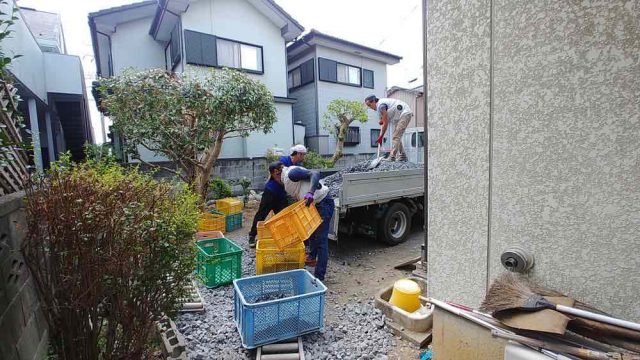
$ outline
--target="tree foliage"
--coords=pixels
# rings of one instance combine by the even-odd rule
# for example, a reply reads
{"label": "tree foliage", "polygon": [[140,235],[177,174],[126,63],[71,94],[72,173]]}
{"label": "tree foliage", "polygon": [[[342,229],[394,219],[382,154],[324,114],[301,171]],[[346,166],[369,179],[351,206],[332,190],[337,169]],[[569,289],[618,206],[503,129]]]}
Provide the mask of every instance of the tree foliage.
{"label": "tree foliage", "polygon": [[334,135],[337,141],[336,149],[333,156],[330,161],[332,166],[342,157],[346,133],[350,125],[354,121],[358,121],[362,123],[366,123],[368,119],[366,109],[363,103],[357,101],[342,99],[335,99],[328,104],[327,109],[323,117],[324,121],[323,127],[332,134]]}
{"label": "tree foliage", "polygon": [[125,151],[133,157],[141,161],[138,151],[139,146],[164,156],[174,162],[179,169],[178,173],[204,201],[210,176],[221,149],[224,138],[245,136],[254,131],[270,132],[276,120],[275,107],[272,94],[265,85],[236,70],[222,69],[212,71],[205,79],[182,78],[175,74],[160,70],[152,70],[141,72],[126,71],[120,76],[102,80],[100,87],[102,106],[113,119],[114,130],[125,137]]}

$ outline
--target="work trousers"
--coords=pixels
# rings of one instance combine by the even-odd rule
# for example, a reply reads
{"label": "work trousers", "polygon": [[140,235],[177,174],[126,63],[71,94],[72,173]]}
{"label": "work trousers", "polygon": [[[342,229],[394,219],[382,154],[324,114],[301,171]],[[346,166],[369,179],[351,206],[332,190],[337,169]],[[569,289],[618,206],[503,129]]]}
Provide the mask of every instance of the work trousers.
{"label": "work trousers", "polygon": [[394,126],[392,137],[392,147],[389,158],[391,160],[399,160],[406,161],[407,157],[402,144],[402,138],[407,127],[410,122],[413,115],[411,112],[406,114],[402,115],[398,121]]}
{"label": "work trousers", "polygon": [[335,208],[335,202],[328,194],[323,200],[316,204],[316,207],[322,220],[321,224],[311,236],[309,239],[309,243],[311,248],[310,254],[310,258],[317,259],[314,276],[322,281],[324,280],[327,268],[329,255],[328,248],[328,237],[331,221]]}

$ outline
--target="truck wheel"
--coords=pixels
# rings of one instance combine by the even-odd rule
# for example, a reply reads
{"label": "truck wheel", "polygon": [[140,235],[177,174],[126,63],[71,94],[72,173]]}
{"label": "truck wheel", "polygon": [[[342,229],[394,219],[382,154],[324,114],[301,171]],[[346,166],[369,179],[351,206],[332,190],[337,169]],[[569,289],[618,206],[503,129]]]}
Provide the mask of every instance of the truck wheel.
{"label": "truck wheel", "polygon": [[407,238],[411,228],[411,214],[407,206],[401,203],[393,203],[387,210],[378,228],[378,239],[390,245],[396,245],[404,242]]}

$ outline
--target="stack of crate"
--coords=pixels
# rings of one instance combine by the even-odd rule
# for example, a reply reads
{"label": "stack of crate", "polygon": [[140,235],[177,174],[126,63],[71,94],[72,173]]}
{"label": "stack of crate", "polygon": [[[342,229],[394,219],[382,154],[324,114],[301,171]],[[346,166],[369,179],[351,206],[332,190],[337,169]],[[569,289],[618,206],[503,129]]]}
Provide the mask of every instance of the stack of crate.
{"label": "stack of crate", "polygon": [[203,213],[200,218],[198,222],[198,232],[225,231],[225,217],[222,213],[212,210],[213,211]]}
{"label": "stack of crate", "polygon": [[257,228],[256,265],[256,274],[261,274],[300,269],[304,267],[305,257],[305,249],[303,241],[307,239],[321,223],[321,219],[314,205],[307,207],[302,201],[288,207],[267,221],[258,223]]}
{"label": "stack of crate", "polygon": [[225,222],[226,220],[225,231],[230,232],[238,229],[242,227],[242,216],[243,204],[240,200],[233,198],[226,198],[224,199],[220,199],[216,201],[216,209],[221,213],[225,215]]}

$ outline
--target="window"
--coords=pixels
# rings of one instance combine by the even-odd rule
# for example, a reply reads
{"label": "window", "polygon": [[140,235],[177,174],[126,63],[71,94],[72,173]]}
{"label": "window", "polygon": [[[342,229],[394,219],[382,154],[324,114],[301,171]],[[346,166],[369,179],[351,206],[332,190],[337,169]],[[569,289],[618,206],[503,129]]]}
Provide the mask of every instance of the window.
{"label": "window", "polygon": [[360,87],[362,83],[361,68],[354,66],[337,62],[329,59],[320,58],[318,59],[319,75],[319,79],[323,81],[339,83]]}
{"label": "window", "polygon": [[360,68],[354,67],[348,65],[337,63],[337,81],[341,83],[345,83],[353,85],[357,85],[360,86],[361,77],[360,76]]}
{"label": "window", "polygon": [[293,88],[298,87],[301,85],[301,72],[299,67],[289,72],[289,89]]}
{"label": "window", "polygon": [[354,146],[360,143],[360,128],[358,127],[349,127],[347,130],[344,143],[345,146]]}
{"label": "window", "polygon": [[370,70],[364,69],[363,68],[362,79],[363,87],[373,89],[374,87],[374,72]]}
{"label": "window", "polygon": [[381,129],[371,129],[371,135],[370,139],[371,147],[377,148],[377,142],[376,142],[381,133]]}
{"label": "window", "polygon": [[224,66],[243,70],[256,73],[263,73],[263,51],[262,47],[231,40],[220,38],[214,35],[197,32],[189,30],[184,30],[185,48],[185,53],[186,63],[195,65],[219,67]]}
{"label": "window", "polygon": [[306,84],[314,82],[315,75],[314,72],[314,59],[312,58],[301,64],[297,67],[292,70],[288,73],[288,89],[294,89],[306,85]]}
{"label": "window", "polygon": [[171,33],[171,38],[165,49],[165,54],[166,70],[173,71],[180,61],[181,59],[181,53],[180,24],[178,23],[174,28]]}
{"label": "window", "polygon": [[174,28],[171,33],[171,39],[169,44],[170,46],[171,70],[175,69],[175,68],[181,59],[182,47],[181,43],[180,22]]}
{"label": "window", "polygon": [[217,60],[218,66],[223,66],[259,72],[262,72],[262,48],[255,46],[218,38],[216,42],[217,56]]}
{"label": "window", "polygon": [[416,143],[417,143],[419,148],[424,147],[424,132],[420,132],[418,133],[413,133],[411,139],[411,145],[412,147],[416,147]]}

